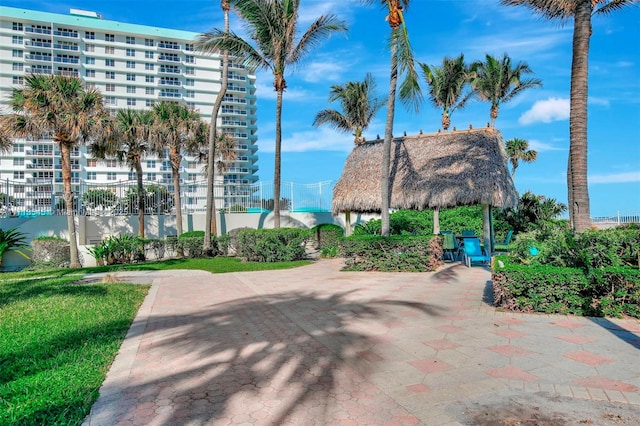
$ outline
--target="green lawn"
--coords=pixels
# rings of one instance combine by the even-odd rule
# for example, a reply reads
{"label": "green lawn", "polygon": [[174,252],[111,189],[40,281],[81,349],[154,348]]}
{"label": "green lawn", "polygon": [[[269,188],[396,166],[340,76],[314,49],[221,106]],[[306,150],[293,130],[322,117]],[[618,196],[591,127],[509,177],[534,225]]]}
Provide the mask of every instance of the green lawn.
{"label": "green lawn", "polygon": [[74,285],[85,273],[125,270],[199,269],[217,273],[292,268],[310,263],[309,261],[274,263],[243,262],[233,258],[214,258],[210,259],[185,259],[97,268],[63,269],[0,274],[0,425],[80,424],[98,396],[98,391],[128,329],[148,290],[148,286],[125,284]]}

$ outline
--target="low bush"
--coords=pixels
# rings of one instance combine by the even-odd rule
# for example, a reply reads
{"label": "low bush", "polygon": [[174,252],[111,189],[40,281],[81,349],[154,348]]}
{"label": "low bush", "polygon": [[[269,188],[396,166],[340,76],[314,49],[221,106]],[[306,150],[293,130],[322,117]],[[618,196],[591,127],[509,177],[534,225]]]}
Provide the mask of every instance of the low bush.
{"label": "low bush", "polygon": [[340,241],[340,255],[345,258],[345,270],[362,271],[395,271],[418,272],[432,271],[442,264],[442,239],[438,237],[410,236],[395,236],[385,237],[364,235],[366,236],[355,236],[344,238]]}
{"label": "low bush", "polygon": [[640,318],[640,270],[628,267],[609,267],[605,268],[592,270],[590,276],[592,299],[589,314],[596,316],[612,316],[619,317],[623,315],[628,315],[636,318]]}
{"label": "low bush", "polygon": [[188,231],[183,233],[177,238],[181,239],[188,238],[200,237],[204,238],[205,234],[205,232],[203,231]]}
{"label": "low bush", "polygon": [[29,269],[43,269],[53,267],[68,267],[70,262],[69,241],[65,239],[55,236],[40,236],[31,241],[32,252],[31,257],[32,263]]}
{"label": "low bush", "polygon": [[311,232],[315,240],[316,247],[321,250],[326,247],[333,247],[337,248],[339,240],[344,236],[344,229],[340,226],[333,224],[322,224],[311,228]]}
{"label": "low bush", "polygon": [[238,253],[238,235],[242,230],[252,229],[247,227],[243,227],[241,228],[235,228],[217,238],[218,244],[218,249],[221,255],[226,256],[236,256]]}
{"label": "low bush", "polygon": [[[199,258],[204,257],[204,235],[201,237],[196,236],[190,237],[180,237],[178,241],[178,252],[182,251],[183,255],[188,258]],[[218,251],[217,247],[217,243],[215,238],[212,234],[211,239],[211,244],[214,257]]]}
{"label": "low bush", "polygon": [[311,238],[310,230],[293,228],[281,228],[277,229],[243,230],[238,233],[238,250],[240,255],[248,261],[267,262],[276,262],[302,260],[306,258],[306,252],[305,248],[306,244]]}

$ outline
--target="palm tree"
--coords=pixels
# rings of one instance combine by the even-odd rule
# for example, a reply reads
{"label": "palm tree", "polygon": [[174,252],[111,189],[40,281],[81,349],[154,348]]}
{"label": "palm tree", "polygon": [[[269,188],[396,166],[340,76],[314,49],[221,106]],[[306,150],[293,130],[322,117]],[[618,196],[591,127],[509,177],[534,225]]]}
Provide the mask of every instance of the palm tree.
{"label": "palm tree", "polygon": [[201,147],[206,141],[206,127],[197,113],[178,103],[164,101],[154,105],[153,112],[156,122],[152,136],[155,151],[160,157],[167,148],[171,167],[174,190],[174,204],[176,211],[176,224],[178,236],[183,233],[182,220],[181,197],[179,168],[183,158],[183,153],[192,154],[198,153]]}
{"label": "palm tree", "polygon": [[574,23],[570,99],[570,149],[567,174],[569,215],[571,227],[579,233],[591,227],[589,195],[588,191],[587,168],[588,145],[587,140],[588,84],[588,61],[590,38],[592,32],[591,17],[595,14],[605,15],[629,5],[638,3],[634,0],[501,0],[503,4],[510,6],[524,6],[549,19],[559,19],[564,22],[573,17]]}
{"label": "palm tree", "polygon": [[[208,139],[208,158],[216,158],[216,151],[217,117],[227,89],[228,79],[229,51],[225,49],[222,53],[221,87],[213,106]],[[212,255],[212,234],[217,236],[217,228],[215,210],[214,181],[215,167],[207,168],[207,187],[205,229],[205,234],[203,248],[204,252],[208,255]],[[229,34],[229,18],[230,2],[227,0],[221,0],[221,6],[224,16],[224,30],[225,34]],[[206,51],[212,51],[207,48],[206,39],[198,39],[195,48]]]}
{"label": "palm tree", "polygon": [[513,178],[521,160],[527,163],[531,163],[537,159],[538,152],[534,150],[529,150],[529,142],[526,140],[518,138],[513,138],[513,139],[506,141],[506,154],[512,166],[512,176]]}
{"label": "palm tree", "polygon": [[[382,0],[383,7],[388,10],[387,20],[391,28],[390,43],[390,50],[391,56],[389,94],[387,102],[387,111],[381,170],[381,236],[388,236],[390,232],[389,214],[390,200],[390,188],[389,181],[391,144],[393,137],[393,125],[395,113],[395,103],[398,78],[404,75],[404,79],[400,86],[399,98],[404,105],[417,111],[422,100],[422,96],[418,82],[419,78],[415,68],[415,63],[404,19],[404,9],[408,7],[410,0]],[[370,3],[374,0],[364,0]]]}
{"label": "palm tree", "polygon": [[60,149],[65,202],[70,245],[70,268],[77,268],[81,266],[79,259],[72,200],[71,173],[71,150],[79,145],[109,129],[108,123],[110,118],[104,107],[102,96],[97,90],[85,88],[80,79],[68,76],[32,74],[25,76],[25,86],[12,90],[10,103],[13,113],[3,117],[3,126],[10,135],[17,137],[39,137],[48,132]]}
{"label": "palm tree", "polygon": [[0,154],[10,153],[13,145],[13,141],[8,130],[4,127],[6,127],[2,120],[0,123]]}
{"label": "palm tree", "polygon": [[490,115],[491,121],[491,126],[495,128],[495,121],[498,117],[500,104],[509,101],[525,90],[530,88],[542,86],[541,80],[533,78],[524,79],[522,76],[533,72],[525,62],[520,62],[512,66],[511,58],[505,53],[500,59],[487,54],[484,62],[478,61],[472,64],[471,69],[472,76],[471,81],[471,85],[475,93],[480,99],[491,103]]}
{"label": "palm tree", "polygon": [[285,78],[287,66],[299,63],[306,54],[321,41],[335,32],[346,31],[345,23],[338,20],[335,15],[323,15],[316,19],[296,41],[300,0],[232,0],[232,4],[240,17],[245,23],[249,38],[253,44],[232,32],[228,33],[215,29],[198,37],[199,48],[208,51],[227,51],[253,69],[261,68],[270,70],[274,77],[274,88],[277,94],[276,111],[274,186],[274,228],[280,228],[280,186],[281,176],[282,104],[283,94],[287,86]]}
{"label": "palm tree", "polygon": [[441,120],[444,131],[448,130],[450,123],[450,116],[456,108],[463,108],[470,95],[462,96],[464,87],[469,80],[469,71],[467,66],[464,62],[464,55],[460,53],[460,56],[454,58],[444,57],[441,67],[430,67],[425,64],[421,64],[425,78],[429,86],[429,96],[431,101],[435,107],[442,108],[443,111]]}
{"label": "palm tree", "polygon": [[93,156],[100,159],[115,158],[121,163],[127,164],[131,170],[135,170],[137,183],[137,201],[139,236],[144,238],[145,234],[144,216],[145,210],[145,204],[143,182],[142,158],[155,152],[150,138],[154,128],[154,116],[151,110],[143,110],[121,109],[116,112],[114,127],[114,132],[106,138],[99,139],[90,146],[90,151]]}
{"label": "palm tree", "polygon": [[348,82],[343,85],[332,85],[328,102],[340,101],[342,113],[336,110],[326,109],[318,112],[313,122],[315,127],[326,124],[342,132],[353,132],[355,145],[364,142],[364,138],[361,133],[366,129],[377,112],[384,105],[383,101],[376,98],[374,94],[376,86],[375,81],[371,73],[367,73],[363,82],[353,81]]}

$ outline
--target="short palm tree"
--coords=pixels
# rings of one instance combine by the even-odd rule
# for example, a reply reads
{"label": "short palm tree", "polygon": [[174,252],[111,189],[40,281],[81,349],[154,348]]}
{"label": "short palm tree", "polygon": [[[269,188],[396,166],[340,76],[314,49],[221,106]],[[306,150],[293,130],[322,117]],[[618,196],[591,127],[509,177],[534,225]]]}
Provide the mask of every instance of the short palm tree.
{"label": "short palm tree", "polygon": [[450,123],[450,115],[458,108],[463,108],[471,93],[463,95],[464,86],[469,82],[469,71],[467,66],[464,61],[464,54],[459,54],[461,55],[455,58],[445,57],[439,67],[421,64],[425,79],[429,86],[429,97],[434,106],[443,110],[441,121],[444,131],[448,130]]}
{"label": "short palm tree", "polygon": [[317,113],[313,123],[314,127],[326,124],[342,132],[352,132],[354,136],[354,143],[357,144],[364,142],[363,132],[368,127],[376,113],[384,106],[384,102],[375,97],[375,91],[376,85],[372,74],[368,73],[363,81],[351,81],[341,85],[332,85],[329,98],[329,102],[339,101],[341,106],[342,112],[331,109],[326,109]]}
{"label": "short palm tree", "polygon": [[529,142],[526,140],[518,138],[513,138],[513,139],[506,141],[506,154],[512,166],[512,176],[514,176],[519,165],[519,160],[528,163],[534,162],[537,158],[538,152],[534,150],[529,149]]}
{"label": "short palm tree", "polygon": [[328,38],[333,33],[346,30],[345,24],[333,15],[325,15],[318,17],[296,40],[300,0],[234,0],[230,2],[245,24],[248,34],[248,41],[232,32],[228,33],[217,29],[199,36],[198,45],[201,50],[210,51],[227,51],[252,69],[267,69],[272,72],[274,79],[274,88],[277,94],[276,104],[275,137],[274,198],[274,228],[280,228],[280,190],[281,176],[282,104],[283,94],[287,86],[285,78],[287,66],[296,64],[324,39]]}
{"label": "short palm tree", "polygon": [[[395,114],[395,103],[398,87],[398,77],[405,77],[400,85],[399,98],[404,105],[417,111],[422,100],[422,95],[419,84],[419,78],[415,66],[415,62],[404,18],[404,11],[408,6],[411,0],[381,0],[382,5],[388,12],[386,19],[391,29],[390,40],[390,77],[389,94],[387,102],[387,110],[381,169],[381,236],[388,236],[390,232],[390,219],[389,215],[390,201],[390,185],[389,179],[391,155],[391,145],[393,137],[393,126]],[[362,0],[369,3],[375,0]]]}
{"label": "short palm tree", "polygon": [[60,149],[65,202],[70,245],[70,268],[77,268],[81,266],[79,259],[72,200],[71,173],[71,150],[109,129],[108,125],[110,117],[104,107],[102,95],[94,89],[86,89],[80,79],[68,76],[32,74],[25,76],[24,87],[13,89],[9,102],[13,112],[3,118],[3,126],[10,135],[17,137],[40,137],[47,132]]}
{"label": "short palm tree", "polygon": [[176,224],[178,236],[183,233],[182,220],[181,194],[179,168],[183,158],[183,153],[190,154],[196,154],[206,142],[206,127],[197,113],[191,110],[184,105],[173,102],[162,101],[153,106],[153,112],[155,123],[151,138],[153,143],[153,149],[160,157],[167,149],[171,167],[174,190],[173,198],[176,211]]}
{"label": "short palm tree", "polygon": [[510,57],[505,53],[500,59],[487,54],[484,62],[478,61],[471,65],[471,71],[472,75],[471,84],[475,94],[481,100],[490,102],[491,106],[490,111],[491,127],[495,127],[495,122],[498,116],[500,104],[509,101],[526,89],[543,86],[541,80],[533,78],[523,78],[524,75],[529,74],[533,72],[525,62],[520,62],[513,65]]}
{"label": "short palm tree", "polygon": [[13,140],[10,135],[8,129],[5,128],[4,119],[0,123],[0,154],[10,153],[12,149],[13,144]]}
{"label": "short palm tree", "polygon": [[591,225],[587,172],[588,143],[587,139],[588,91],[588,59],[592,29],[591,19],[594,14],[605,15],[631,5],[637,5],[637,0],[500,0],[504,4],[510,6],[524,6],[530,9],[535,13],[550,19],[559,19],[564,22],[572,18],[574,22],[573,41],[573,51],[571,75],[570,106],[570,149],[567,174],[568,198],[569,215],[571,227],[579,232],[589,229]]}
{"label": "short palm tree", "polygon": [[145,201],[143,183],[142,158],[155,152],[150,138],[154,128],[154,116],[152,111],[125,109],[118,110],[114,119],[114,130],[108,137],[99,139],[90,146],[90,152],[96,158],[105,159],[114,158],[119,162],[127,165],[136,172],[137,188],[137,205],[139,236],[145,238],[145,224],[144,220],[145,206]]}

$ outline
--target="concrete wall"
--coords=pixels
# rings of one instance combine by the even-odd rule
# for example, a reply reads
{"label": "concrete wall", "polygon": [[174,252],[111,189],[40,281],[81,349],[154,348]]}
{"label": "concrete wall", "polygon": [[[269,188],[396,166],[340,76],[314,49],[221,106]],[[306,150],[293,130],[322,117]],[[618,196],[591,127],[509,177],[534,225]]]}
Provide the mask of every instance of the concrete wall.
{"label": "concrete wall", "polygon": [[[93,259],[83,246],[98,244],[103,239],[124,234],[138,235],[138,216],[75,216],[78,243],[86,266],[93,264]],[[0,229],[16,228],[26,234],[27,242],[42,235],[55,236],[68,239],[67,216],[39,216],[32,218],[13,217],[0,219]],[[268,229],[273,227],[273,213],[222,213],[217,217],[218,235],[225,234],[236,228]],[[281,227],[310,228],[320,224],[330,223],[346,227],[345,214],[334,216],[328,212],[306,213],[290,213],[285,211],[281,213]],[[176,216],[145,215],[145,238],[163,238],[177,235]],[[183,219],[183,232],[198,230],[204,230],[205,214],[184,214]],[[18,254],[9,252],[3,258],[3,271],[20,269],[28,265],[29,261]],[[376,216],[351,214],[351,228]]]}

